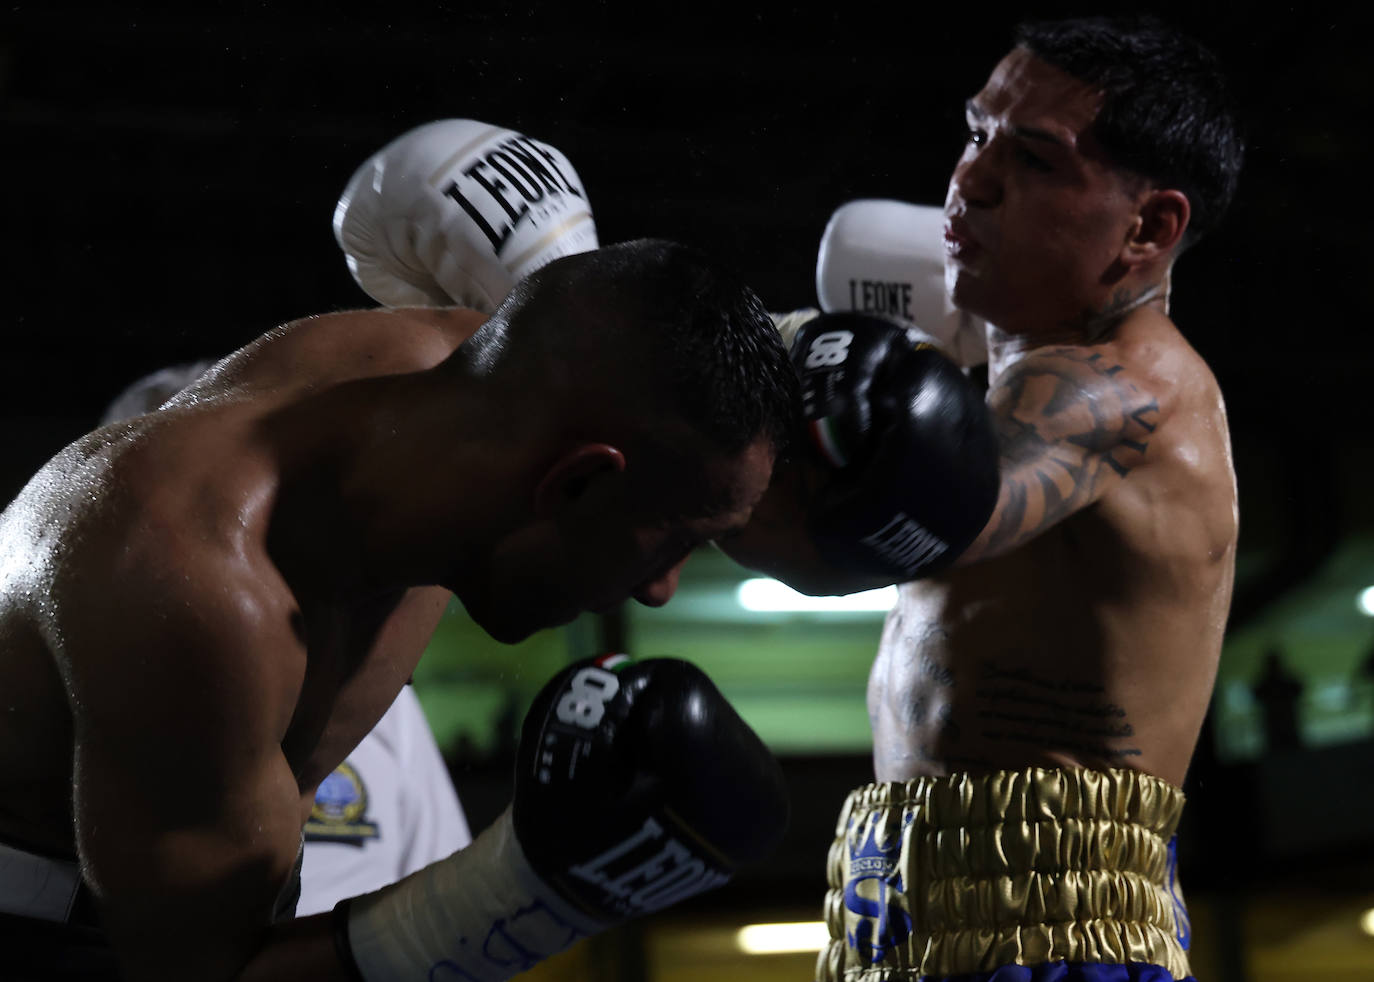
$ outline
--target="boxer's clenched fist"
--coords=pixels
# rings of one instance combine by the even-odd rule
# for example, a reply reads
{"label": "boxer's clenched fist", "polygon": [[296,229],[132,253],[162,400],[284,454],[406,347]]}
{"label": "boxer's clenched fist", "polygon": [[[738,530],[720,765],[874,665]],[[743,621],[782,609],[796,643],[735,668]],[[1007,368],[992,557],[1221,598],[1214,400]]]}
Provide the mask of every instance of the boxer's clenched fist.
{"label": "boxer's clenched fist", "polygon": [[803,410],[814,451],[833,468],[809,507],[810,533],[821,556],[838,567],[905,582],[935,571],[950,563],[978,536],[996,504],[999,485],[997,442],[983,398],[950,359],[892,322],[859,314],[822,314],[798,329],[791,351],[802,385]]}

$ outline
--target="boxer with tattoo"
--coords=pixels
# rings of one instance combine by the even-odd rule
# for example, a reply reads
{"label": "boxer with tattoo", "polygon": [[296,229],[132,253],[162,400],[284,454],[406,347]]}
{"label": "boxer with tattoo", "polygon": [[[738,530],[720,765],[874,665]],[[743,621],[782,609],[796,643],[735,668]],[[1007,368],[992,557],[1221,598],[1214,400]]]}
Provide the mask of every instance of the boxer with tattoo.
{"label": "boxer with tattoo", "polygon": [[[726,547],[738,558],[812,593],[834,593],[902,582],[869,679],[876,782],[853,792],[845,806],[830,855],[826,914],[833,936],[816,969],[825,982],[1018,979],[1171,980],[1190,978],[1188,918],[1178,886],[1174,843],[1184,780],[1213,687],[1232,590],[1238,514],[1226,415],[1216,378],[1169,316],[1169,279],[1178,256],[1218,221],[1234,192],[1244,150],[1214,58],[1194,42],[1154,22],[1086,19],[1022,26],[1012,49],[967,104],[968,139],[949,184],[945,210],[946,285],[956,307],[988,322],[987,422],[995,434],[996,477],[989,497],[981,471],[985,434],[962,393],[932,409],[913,365],[934,355],[903,342],[905,330],[854,314],[824,314],[799,329],[794,349],[814,434],[827,457],[781,475],[748,531]],[[950,411],[960,427],[932,456],[927,426],[915,440],[909,416]],[[803,519],[812,533],[800,544],[783,533]],[[868,356],[875,336],[885,337],[882,357]]]}

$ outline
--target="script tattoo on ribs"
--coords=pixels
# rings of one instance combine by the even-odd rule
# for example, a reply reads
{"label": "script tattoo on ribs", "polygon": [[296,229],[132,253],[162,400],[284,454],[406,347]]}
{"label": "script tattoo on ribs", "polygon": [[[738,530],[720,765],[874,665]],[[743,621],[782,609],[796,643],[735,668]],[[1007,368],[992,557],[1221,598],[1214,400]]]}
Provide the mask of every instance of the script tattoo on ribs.
{"label": "script tattoo on ribs", "polygon": [[996,552],[1021,544],[1093,499],[1104,481],[1124,477],[1143,460],[1161,413],[1156,399],[1123,376],[1123,368],[1098,354],[1071,347],[1047,350],[1010,368],[996,383],[990,397],[1002,461],[1002,501],[987,547]]}
{"label": "script tattoo on ribs", "polygon": [[1101,685],[1046,678],[1018,668],[1005,668],[985,659],[979,666],[975,690],[979,707],[977,714],[983,725],[982,737],[990,740],[1030,744],[1043,748],[1068,750],[1114,761],[1141,755],[1141,751],[1130,739],[1136,734],[1124,708],[1105,699],[1105,690]]}

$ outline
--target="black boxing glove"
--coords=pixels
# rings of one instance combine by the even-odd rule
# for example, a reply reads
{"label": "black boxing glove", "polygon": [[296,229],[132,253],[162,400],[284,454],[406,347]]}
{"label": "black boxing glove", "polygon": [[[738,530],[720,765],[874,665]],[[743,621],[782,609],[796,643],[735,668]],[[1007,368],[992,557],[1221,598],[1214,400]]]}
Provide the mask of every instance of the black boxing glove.
{"label": "black boxing glove", "polygon": [[832,466],[831,477],[809,505],[809,532],[822,559],[841,569],[903,582],[934,573],[949,565],[978,536],[996,505],[1000,482],[996,436],[983,398],[954,362],[901,326],[857,312],[818,315],[799,329],[790,351],[801,382],[804,415],[813,451]]}
{"label": "black boxing glove", "polygon": [[658,910],[727,881],[740,866],[762,859],[776,847],[787,824],[788,804],[780,766],[702,671],[685,661],[663,658],[634,662],[621,654],[577,662],[554,677],[539,693],[525,719],[518,751],[513,804],[467,848],[377,892],[342,902],[336,910],[341,956],[353,962],[366,982],[397,978],[451,978],[487,982],[503,980],[621,920]]}
{"label": "black boxing glove", "polygon": [[662,658],[633,662],[620,655],[572,665],[539,694],[525,720],[517,762],[514,828],[532,865],[563,893],[600,920],[618,920],[656,910],[726,882],[739,867],[767,856],[779,843],[789,813],[782,773],[773,756],[700,668],[680,659]]}

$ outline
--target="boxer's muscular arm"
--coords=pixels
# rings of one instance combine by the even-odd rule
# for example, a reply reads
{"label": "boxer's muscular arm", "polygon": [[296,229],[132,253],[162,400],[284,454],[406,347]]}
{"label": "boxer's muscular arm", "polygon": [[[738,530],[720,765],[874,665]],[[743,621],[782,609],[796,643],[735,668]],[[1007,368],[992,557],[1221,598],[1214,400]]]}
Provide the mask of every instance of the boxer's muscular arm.
{"label": "boxer's muscular arm", "polygon": [[300,789],[279,745],[293,710],[304,662],[290,625],[289,595],[263,588],[263,572],[239,557],[137,566],[150,572],[104,580],[102,589],[76,590],[87,614],[65,637],[76,735],[74,792],[78,842],[85,873],[101,903],[102,917],[130,982],[195,978],[210,981],[233,979],[262,943],[277,895],[291,872],[300,840]]}
{"label": "boxer's muscular arm", "polygon": [[1062,347],[1033,352],[1002,373],[989,391],[988,402],[998,434],[1001,484],[995,511],[977,538],[955,563],[962,566],[1012,551],[1068,516],[1100,500],[1144,462],[1152,437],[1164,417],[1157,391],[1111,355],[1111,348]]}

